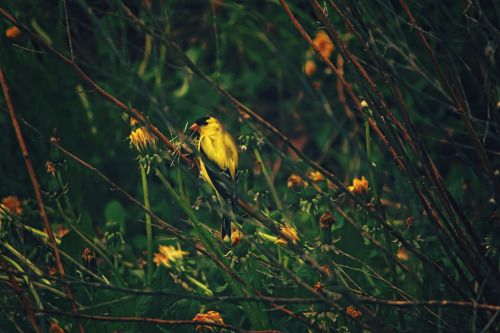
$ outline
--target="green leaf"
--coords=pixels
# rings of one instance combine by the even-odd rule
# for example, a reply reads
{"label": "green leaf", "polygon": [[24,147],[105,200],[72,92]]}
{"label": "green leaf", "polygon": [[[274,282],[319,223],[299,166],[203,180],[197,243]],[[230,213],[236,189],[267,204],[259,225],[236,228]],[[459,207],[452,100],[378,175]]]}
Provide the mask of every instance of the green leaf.
{"label": "green leaf", "polygon": [[92,227],[93,223],[92,219],[90,215],[87,211],[83,210],[82,210],[79,217],[78,222],[78,226],[81,232],[82,231],[84,234],[89,235],[93,235],[93,229]]}
{"label": "green leaf", "polygon": [[81,257],[86,246],[81,238],[78,234],[73,231],[70,231],[62,237],[60,247],[59,245],[60,250],[66,253],[74,259],[80,263],[82,262]]}

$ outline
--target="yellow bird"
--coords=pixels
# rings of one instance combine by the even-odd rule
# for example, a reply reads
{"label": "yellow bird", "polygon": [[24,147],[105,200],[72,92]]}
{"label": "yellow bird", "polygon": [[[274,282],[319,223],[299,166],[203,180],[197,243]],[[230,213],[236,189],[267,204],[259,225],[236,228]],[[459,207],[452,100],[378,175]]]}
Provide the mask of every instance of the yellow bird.
{"label": "yellow bird", "polygon": [[[223,214],[221,237],[223,239],[227,236],[231,237],[231,221],[230,217],[237,215],[237,202],[236,193],[238,181],[238,149],[232,136],[224,129],[219,121],[213,117],[201,117],[188,129],[197,131],[200,135],[198,146],[200,154],[200,171],[202,176],[212,187],[215,191],[219,200]],[[226,215],[229,211],[230,216]]]}

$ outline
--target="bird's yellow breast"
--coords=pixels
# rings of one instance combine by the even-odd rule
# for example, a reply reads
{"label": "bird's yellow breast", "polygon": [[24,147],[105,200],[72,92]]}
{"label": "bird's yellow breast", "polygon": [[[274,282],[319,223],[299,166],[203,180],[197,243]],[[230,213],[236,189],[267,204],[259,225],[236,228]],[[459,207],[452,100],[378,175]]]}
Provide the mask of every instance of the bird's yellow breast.
{"label": "bird's yellow breast", "polygon": [[[229,170],[232,179],[234,180],[237,167],[238,167],[238,156],[237,147],[232,136],[228,133],[222,130],[215,135],[207,136],[203,136],[200,138],[199,147],[201,147],[208,158],[211,162],[216,164],[221,170]],[[205,174],[204,176],[206,180]]]}

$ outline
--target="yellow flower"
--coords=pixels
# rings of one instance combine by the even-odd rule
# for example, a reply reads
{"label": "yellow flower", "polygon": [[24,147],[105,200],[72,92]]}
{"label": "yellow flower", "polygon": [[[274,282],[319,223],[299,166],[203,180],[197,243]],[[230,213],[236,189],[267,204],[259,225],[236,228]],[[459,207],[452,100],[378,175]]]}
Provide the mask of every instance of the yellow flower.
{"label": "yellow flower", "polygon": [[19,200],[16,196],[9,196],[2,199],[2,208],[6,208],[7,209],[11,212],[15,214],[21,214],[22,212],[21,204]]}
{"label": "yellow flower", "polygon": [[356,194],[363,194],[367,193],[368,186],[368,182],[363,175],[361,180],[360,180],[356,178],[353,179],[353,186],[350,186],[348,187],[349,191],[350,191]]}
{"label": "yellow flower", "polygon": [[293,190],[297,190],[299,188],[303,185],[306,187],[308,186],[308,182],[303,181],[303,180],[299,175],[295,174],[291,174],[288,179],[287,182],[287,187]]}
{"label": "yellow flower", "polygon": [[238,245],[242,242],[243,235],[241,231],[238,229],[233,229],[233,231],[231,237],[231,245],[232,247]]}
{"label": "yellow flower", "polygon": [[21,35],[21,31],[20,30],[17,26],[13,26],[13,27],[8,28],[5,33],[7,38],[15,39],[19,37]]}
{"label": "yellow flower", "polygon": [[131,141],[131,142],[136,148],[139,152],[141,152],[145,151],[148,147],[148,146],[154,150],[156,149],[156,145],[157,141],[156,137],[149,132],[146,127],[141,127],[134,131],[133,130],[131,134],[129,137]]}
{"label": "yellow flower", "polygon": [[161,264],[165,266],[170,268],[172,267],[171,263],[174,262],[182,261],[183,255],[190,253],[182,251],[178,243],[178,249],[171,245],[167,246],[159,245],[159,253],[154,253],[154,261],[158,266]]}
{"label": "yellow flower", "polygon": [[361,104],[361,107],[365,108],[370,106],[368,104],[364,99],[360,104]]}
{"label": "yellow flower", "polygon": [[317,32],[313,42],[318,48],[320,52],[325,58],[329,58],[330,57],[333,50],[334,50],[334,46],[325,32],[321,30]]}
{"label": "yellow flower", "polygon": [[356,308],[352,305],[350,305],[346,310],[347,314],[354,318],[360,317],[363,314],[360,311],[356,310]]}
{"label": "yellow flower", "polygon": [[311,60],[307,60],[305,64],[303,69],[305,74],[308,76],[311,76],[316,70],[316,66],[315,62]]}
{"label": "yellow flower", "polygon": [[[295,244],[297,244],[298,239],[299,241],[296,230],[295,230],[291,227],[287,225],[288,226],[285,226],[281,227],[281,232]],[[288,244],[287,240],[286,240],[282,238],[278,238],[277,242],[276,240],[275,243],[276,244],[282,244],[286,245]]]}
{"label": "yellow flower", "polygon": [[310,175],[311,180],[315,182],[320,182],[324,180],[326,178],[318,171],[314,171],[316,172],[311,172]]}
{"label": "yellow flower", "polygon": [[[204,314],[200,313],[195,316],[194,321],[200,321],[209,323],[213,323],[224,324],[224,323],[219,313],[215,311],[209,311],[208,313]],[[198,325],[195,330],[200,330],[200,332],[213,332],[215,328],[214,326],[208,326]]]}

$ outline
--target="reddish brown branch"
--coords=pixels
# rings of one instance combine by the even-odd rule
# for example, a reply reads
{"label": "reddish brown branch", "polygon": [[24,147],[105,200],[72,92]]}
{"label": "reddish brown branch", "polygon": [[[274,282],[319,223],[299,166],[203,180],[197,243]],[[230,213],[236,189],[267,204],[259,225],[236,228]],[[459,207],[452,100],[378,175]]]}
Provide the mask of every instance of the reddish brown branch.
{"label": "reddish brown branch", "polygon": [[99,94],[114,105],[118,106],[121,110],[142,123],[150,129],[174,154],[178,154],[183,161],[190,167],[194,167],[194,162],[179,151],[157,128],[150,124],[138,110],[128,107],[123,103],[108,93],[93,81],[88,75],[83,72],[77,64],[66,57],[45,42],[29,29],[21,24],[13,17],[8,13],[4,9],[0,8],[0,13],[12,23],[28,34],[33,40],[43,48],[61,60],[68,65]]}
{"label": "reddish brown branch", "polygon": [[[40,187],[35,174],[22,134],[19,124],[15,115],[14,108],[9,93],[9,89],[0,66],[0,81],[4,94],[13,126],[28,170],[29,175],[33,185],[38,205],[40,210],[40,214],[44,222],[50,241],[53,245],[55,260],[60,276],[64,279],[65,275],[54,235],[46,214],[40,190]],[[68,286],[65,286],[65,291],[75,314],[78,313],[71,291]],[[80,332],[84,332],[83,327],[79,320],[78,321]]]}
{"label": "reddish brown branch", "polygon": [[145,323],[158,324],[172,326],[199,326],[197,325],[212,327],[217,327],[235,332],[250,333],[283,333],[280,331],[274,330],[254,331],[246,330],[230,325],[217,323],[189,320],[171,320],[151,318],[125,317],[111,317],[82,314],[77,314],[61,311],[42,309],[38,309],[38,312],[47,313],[47,314],[56,315],[79,318],[97,321],[108,322],[135,323]]}
{"label": "reddish brown branch", "polygon": [[433,51],[422,32],[419,28],[406,3],[405,0],[400,0],[400,3],[411,23],[416,29],[413,29],[417,34],[429,56],[438,74],[457,110],[460,114],[461,118],[465,125],[469,133],[476,148],[476,152],[484,167],[491,181],[497,196],[500,196],[500,184],[495,175],[489,159],[482,144],[465,112],[466,107],[457,96],[447,79]]}
{"label": "reddish brown branch", "polygon": [[3,257],[0,254],[0,263],[7,275],[18,297],[23,305],[27,313],[29,318],[33,325],[37,333],[41,332],[41,330],[37,320],[34,313],[32,304],[24,295],[19,285],[14,277],[11,273],[11,271]]}

